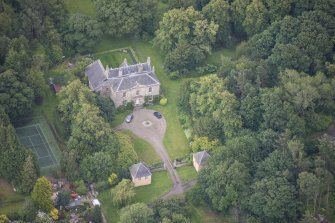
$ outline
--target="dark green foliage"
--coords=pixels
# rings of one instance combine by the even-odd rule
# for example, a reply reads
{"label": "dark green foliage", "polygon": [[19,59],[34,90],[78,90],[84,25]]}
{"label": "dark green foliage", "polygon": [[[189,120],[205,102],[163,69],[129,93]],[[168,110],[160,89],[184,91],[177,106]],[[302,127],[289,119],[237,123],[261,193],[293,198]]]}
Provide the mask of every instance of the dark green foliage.
{"label": "dark green foliage", "polygon": [[107,121],[111,123],[114,119],[116,111],[115,105],[114,104],[112,100],[108,97],[103,96],[99,94],[98,94],[96,98],[96,103],[99,108],[101,111],[102,115]]}
{"label": "dark green foliage", "polygon": [[27,222],[32,222],[35,218],[37,214],[38,209],[35,205],[31,198],[26,198],[26,199],[22,208],[19,213],[21,219]]}
{"label": "dark green foliage", "polygon": [[68,190],[63,190],[59,192],[57,198],[57,205],[62,206],[67,206],[69,203],[71,198],[70,196],[71,192]]}
{"label": "dark green foliage", "polygon": [[108,152],[97,152],[92,155],[86,156],[82,161],[80,167],[84,180],[88,181],[89,182],[96,182],[104,180],[106,181],[108,177],[113,171],[114,170],[115,172],[115,163],[113,163],[113,160],[111,156]]}
{"label": "dark green foliage", "polygon": [[252,187],[252,193],[249,199],[250,208],[253,212],[259,216],[266,222],[277,222],[283,219],[288,218],[294,218],[296,214],[296,204],[297,206],[296,197],[296,191],[293,185],[288,182],[285,178],[281,177],[274,177],[270,176],[254,183]]}
{"label": "dark green foliage", "polygon": [[34,97],[33,90],[29,87],[24,82],[20,82],[17,78],[18,74],[12,70],[8,70],[5,72],[0,74],[0,103],[3,107],[6,113],[8,113],[11,118],[15,118],[28,112],[29,112],[32,107],[32,101]]}
{"label": "dark green foliage", "polygon": [[98,17],[99,20],[103,26],[103,31],[114,36],[138,35],[145,31],[145,27],[148,27],[152,23],[154,7],[154,2],[147,0],[140,1],[134,0],[114,0],[110,1],[106,0],[94,0],[95,5],[97,9]]}
{"label": "dark green foliage", "polygon": [[94,206],[92,213],[92,222],[95,223],[102,223],[103,221],[101,212],[101,208],[98,206]]}
{"label": "dark green foliage", "polygon": [[10,122],[8,117],[1,108],[0,110],[0,136],[1,140],[0,149],[0,176],[8,181],[13,183],[15,185],[19,186],[21,182],[21,171],[24,163],[29,153],[19,142],[14,129]]}
{"label": "dark green foliage", "polygon": [[152,221],[153,212],[146,204],[142,203],[136,203],[125,207],[120,210],[120,223],[126,223],[130,222],[135,223],[148,223]]}
{"label": "dark green foliage", "polygon": [[38,177],[39,170],[38,167],[36,160],[31,153],[26,158],[25,162],[24,162],[22,167],[20,179],[21,181],[19,188],[20,191],[25,194],[29,194],[32,190],[35,183]]}
{"label": "dark green foliage", "polygon": [[102,33],[101,27],[98,22],[88,16],[80,14],[73,14],[67,22],[66,28],[64,32],[64,41],[66,46],[72,49],[75,53],[80,52],[87,52],[91,50],[96,44],[100,40]]}
{"label": "dark green foliage", "polygon": [[63,155],[61,161],[61,167],[64,172],[66,176],[70,181],[74,181],[79,179],[80,177],[79,165],[77,161],[78,158],[76,150],[70,150],[68,151],[63,151]]}
{"label": "dark green foliage", "polygon": [[210,139],[208,140],[221,139],[222,142],[224,139],[223,133],[219,123],[212,119],[207,117],[201,117],[197,119],[196,119],[194,123],[193,124],[193,130],[195,135],[202,136],[206,136]]}
{"label": "dark green foliage", "polygon": [[167,222],[176,222],[184,223],[189,222],[189,219],[187,218],[189,214],[186,207],[185,208],[186,202],[179,198],[171,198],[169,199],[160,199],[152,203],[152,208],[154,215],[155,222],[159,222],[169,220],[171,220]]}

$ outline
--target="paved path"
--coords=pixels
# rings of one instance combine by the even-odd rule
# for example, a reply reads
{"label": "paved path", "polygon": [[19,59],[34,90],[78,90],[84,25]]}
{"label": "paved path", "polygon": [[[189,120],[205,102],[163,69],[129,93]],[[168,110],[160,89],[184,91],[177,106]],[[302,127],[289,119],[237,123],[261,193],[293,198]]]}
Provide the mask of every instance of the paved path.
{"label": "paved path", "polygon": [[[142,109],[133,112],[134,118],[131,123],[124,123],[115,128],[115,130],[129,130],[139,137],[144,139],[152,145],[159,156],[164,163],[169,174],[173,182],[173,188],[167,193],[162,196],[164,198],[174,195],[182,194],[184,191],[195,184],[195,181],[188,182],[182,183],[175,169],[174,169],[170,159],[163,143],[163,141],[166,129],[166,123],[165,118],[157,119],[153,114],[153,110]],[[145,125],[145,121],[148,121],[152,124]]]}

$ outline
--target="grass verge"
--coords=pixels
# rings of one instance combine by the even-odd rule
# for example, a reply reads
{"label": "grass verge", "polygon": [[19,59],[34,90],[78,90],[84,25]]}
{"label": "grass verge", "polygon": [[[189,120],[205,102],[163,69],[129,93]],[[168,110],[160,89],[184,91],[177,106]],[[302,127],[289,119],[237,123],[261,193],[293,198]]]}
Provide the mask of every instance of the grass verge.
{"label": "grass verge", "polygon": [[131,132],[129,131],[125,131],[124,133],[130,136],[134,146],[135,152],[137,153],[139,161],[142,161],[147,163],[148,164],[153,164],[161,162],[161,161],[158,155],[155,151],[153,147],[145,140],[138,137]]}
{"label": "grass verge", "polygon": [[23,205],[25,200],[25,196],[13,191],[12,187],[5,181],[0,179],[0,189],[1,187],[0,194],[0,214],[4,214],[8,216],[15,214],[19,212]]}
{"label": "grass verge", "polygon": [[176,169],[177,172],[180,178],[183,182],[186,182],[197,178],[197,173],[193,166],[184,166],[186,167],[181,167]]}

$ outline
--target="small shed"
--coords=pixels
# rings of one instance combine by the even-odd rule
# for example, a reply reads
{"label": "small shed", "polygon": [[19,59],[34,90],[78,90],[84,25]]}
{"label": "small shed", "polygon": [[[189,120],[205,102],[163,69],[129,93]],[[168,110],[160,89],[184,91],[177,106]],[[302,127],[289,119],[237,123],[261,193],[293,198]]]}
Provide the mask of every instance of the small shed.
{"label": "small shed", "polygon": [[208,160],[210,156],[207,151],[199,151],[201,152],[194,153],[193,156],[193,165],[197,172],[201,169],[206,165]]}
{"label": "small shed", "polygon": [[146,164],[141,162],[142,163],[135,164],[130,167],[130,172],[132,179],[133,184],[134,182],[135,187],[140,186],[147,185],[151,184],[151,176],[152,174],[149,168]]}

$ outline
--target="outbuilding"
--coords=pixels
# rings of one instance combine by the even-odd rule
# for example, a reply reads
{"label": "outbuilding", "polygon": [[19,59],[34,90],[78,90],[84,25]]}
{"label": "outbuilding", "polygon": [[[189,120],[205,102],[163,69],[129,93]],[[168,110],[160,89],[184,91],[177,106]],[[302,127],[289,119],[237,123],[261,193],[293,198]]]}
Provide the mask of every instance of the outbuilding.
{"label": "outbuilding", "polygon": [[208,160],[210,156],[207,151],[199,151],[201,152],[194,153],[193,156],[193,165],[197,172],[201,169],[206,165]]}
{"label": "outbuilding", "polygon": [[151,184],[151,176],[152,176],[151,172],[149,168],[146,164],[141,162],[142,163],[135,164],[130,167],[130,172],[132,179],[133,184],[134,182],[135,187],[140,186],[147,185]]}

